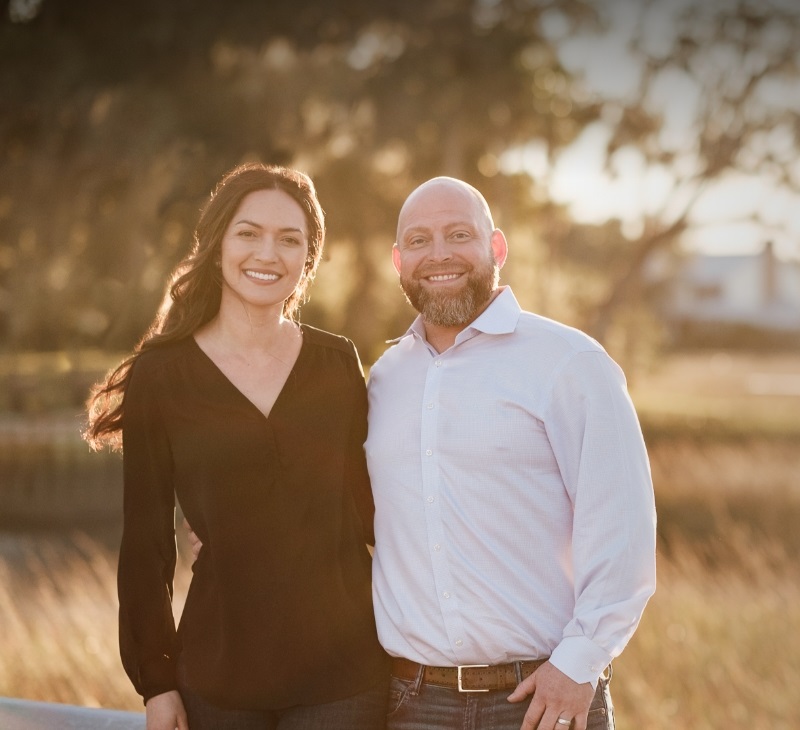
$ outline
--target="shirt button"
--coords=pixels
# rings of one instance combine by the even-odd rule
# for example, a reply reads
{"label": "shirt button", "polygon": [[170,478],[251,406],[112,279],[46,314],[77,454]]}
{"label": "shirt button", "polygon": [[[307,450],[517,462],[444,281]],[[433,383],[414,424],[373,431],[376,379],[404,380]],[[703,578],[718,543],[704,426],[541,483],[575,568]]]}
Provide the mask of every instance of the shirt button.
{"label": "shirt button", "polygon": [[456,646],[460,646],[459,647],[463,645],[463,640],[461,639],[457,639],[455,642]]}
{"label": "shirt button", "polygon": [[432,403],[428,403],[426,407],[429,409],[429,410],[434,408],[434,404]]}
{"label": "shirt button", "polygon": [[450,593],[446,591],[442,594],[445,599],[449,599],[450,597]]}
{"label": "shirt button", "polygon": [[429,496],[426,501],[429,503],[433,503],[434,502],[434,498],[433,496]]}
{"label": "shirt button", "polygon": [[435,361],[435,367],[440,367],[442,365],[442,361],[440,360]]}
{"label": "shirt button", "polygon": [[429,449],[425,451],[427,456],[431,456],[432,454],[432,450]]}
{"label": "shirt button", "polygon": [[434,551],[439,551],[441,550],[441,546],[439,544],[435,544],[433,547]]}

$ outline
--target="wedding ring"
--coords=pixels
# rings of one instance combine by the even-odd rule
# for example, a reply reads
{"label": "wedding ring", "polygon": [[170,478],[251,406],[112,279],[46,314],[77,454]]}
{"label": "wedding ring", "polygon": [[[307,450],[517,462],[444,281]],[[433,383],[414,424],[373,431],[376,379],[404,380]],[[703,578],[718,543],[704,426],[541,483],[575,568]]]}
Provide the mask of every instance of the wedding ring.
{"label": "wedding ring", "polygon": [[571,720],[567,720],[562,718],[558,718],[556,722],[561,725],[567,726],[571,725]]}

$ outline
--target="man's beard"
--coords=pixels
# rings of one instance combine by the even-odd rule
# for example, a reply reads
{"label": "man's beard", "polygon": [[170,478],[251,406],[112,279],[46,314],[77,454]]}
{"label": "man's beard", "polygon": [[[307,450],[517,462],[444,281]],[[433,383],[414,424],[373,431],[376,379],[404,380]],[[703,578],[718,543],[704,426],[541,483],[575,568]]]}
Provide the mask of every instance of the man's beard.
{"label": "man's beard", "polygon": [[[499,267],[492,261],[471,270],[467,273],[467,282],[459,289],[454,291],[449,289],[435,290],[425,289],[416,276],[400,277],[401,286],[409,302],[422,316],[425,322],[437,326],[445,327],[464,326],[473,321],[489,302],[499,282]],[[425,272],[426,277],[434,274]]]}

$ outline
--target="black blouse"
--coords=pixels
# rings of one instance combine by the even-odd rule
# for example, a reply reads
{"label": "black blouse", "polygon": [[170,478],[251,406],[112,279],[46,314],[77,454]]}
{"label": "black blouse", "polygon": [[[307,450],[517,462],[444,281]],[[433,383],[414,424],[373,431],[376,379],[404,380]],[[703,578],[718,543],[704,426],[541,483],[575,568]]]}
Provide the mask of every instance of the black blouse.
{"label": "black blouse", "polygon": [[[365,544],[372,543],[373,504],[363,449],[367,424],[366,389],[358,357],[350,341],[304,325],[300,355],[267,418],[243,395],[191,338],[145,353],[135,362],[124,400],[124,526],[118,574],[121,655],[126,672],[144,699],[175,688],[178,657],[186,683],[210,702],[226,707],[268,709],[333,701],[369,688],[386,669],[386,658],[377,640],[371,601],[370,558]],[[176,553],[174,528],[175,495],[202,545],[177,633],[170,605]]]}

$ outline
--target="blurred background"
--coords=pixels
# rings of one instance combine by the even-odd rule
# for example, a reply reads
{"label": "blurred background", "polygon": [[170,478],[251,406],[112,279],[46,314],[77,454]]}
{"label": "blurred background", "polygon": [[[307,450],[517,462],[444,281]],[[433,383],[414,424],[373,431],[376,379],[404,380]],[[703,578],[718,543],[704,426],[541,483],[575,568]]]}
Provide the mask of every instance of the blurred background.
{"label": "blurred background", "polygon": [[[104,0],[0,0],[0,636],[0,696],[140,710],[117,658],[115,572],[121,490],[119,456],[90,453],[80,439],[81,407],[90,386],[129,351],[153,319],[172,268],[188,250],[200,205],[224,171],[248,159],[291,165],[308,172],[316,182],[329,226],[325,257],[300,319],[353,338],[367,368],[412,320],[389,260],[398,209],[411,188],[435,174],[461,177],[483,191],[512,248],[503,276],[524,307],[583,329],[598,338],[625,370],[650,451],[659,513],[660,586],[631,644],[615,665],[614,693],[620,728],[797,728],[800,724],[796,688],[800,683],[800,477],[800,5],[792,0],[185,0],[111,3]],[[181,561],[174,609],[179,614],[189,572]]]}

